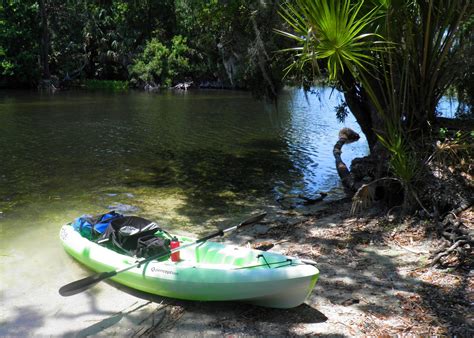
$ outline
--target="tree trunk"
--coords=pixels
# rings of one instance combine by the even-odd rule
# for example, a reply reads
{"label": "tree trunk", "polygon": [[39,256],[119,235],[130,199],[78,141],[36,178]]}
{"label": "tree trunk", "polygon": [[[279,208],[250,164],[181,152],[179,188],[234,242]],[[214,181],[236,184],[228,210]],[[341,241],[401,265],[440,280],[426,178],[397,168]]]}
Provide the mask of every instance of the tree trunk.
{"label": "tree trunk", "polygon": [[41,20],[41,27],[42,31],[40,47],[40,59],[42,70],[42,80],[50,80],[51,76],[49,66],[49,58],[50,38],[49,33],[47,13],[46,2],[48,0],[40,0],[39,5]]}
{"label": "tree trunk", "polygon": [[377,118],[375,108],[371,105],[368,97],[363,89],[357,83],[353,77],[349,72],[345,72],[342,76],[341,81],[343,88],[345,100],[349,108],[356,119],[362,131],[366,137],[371,153],[372,153],[377,142],[377,138],[373,128],[374,128],[374,123]]}
{"label": "tree trunk", "polygon": [[333,151],[333,155],[335,159],[336,167],[338,174],[341,179],[344,188],[347,194],[351,195],[356,192],[356,191],[360,185],[355,181],[354,177],[347,167],[347,166],[343,161],[341,156],[342,154],[342,147],[346,144],[354,142],[359,139],[359,135],[350,128],[342,128],[339,133],[339,138],[334,146]]}

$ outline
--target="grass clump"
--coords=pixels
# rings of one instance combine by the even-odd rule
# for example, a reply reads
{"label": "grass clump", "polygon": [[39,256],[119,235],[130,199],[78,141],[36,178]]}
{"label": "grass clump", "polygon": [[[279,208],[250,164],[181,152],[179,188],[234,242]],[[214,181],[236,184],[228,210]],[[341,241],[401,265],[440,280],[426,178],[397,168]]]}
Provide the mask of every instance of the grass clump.
{"label": "grass clump", "polygon": [[103,80],[89,79],[85,81],[85,85],[86,89],[104,89],[116,91],[121,91],[128,90],[129,86],[129,85],[128,81],[108,80]]}

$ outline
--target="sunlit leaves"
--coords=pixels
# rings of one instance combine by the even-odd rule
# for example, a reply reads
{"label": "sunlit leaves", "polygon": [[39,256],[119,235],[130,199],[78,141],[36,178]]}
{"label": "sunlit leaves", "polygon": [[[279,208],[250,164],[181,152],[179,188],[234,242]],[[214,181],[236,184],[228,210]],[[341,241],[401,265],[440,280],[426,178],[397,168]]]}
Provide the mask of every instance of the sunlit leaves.
{"label": "sunlit leaves", "polygon": [[297,0],[283,5],[280,14],[291,29],[290,31],[275,30],[280,34],[295,41],[298,46],[285,50],[293,52],[295,59],[288,68],[288,72],[295,70],[303,70],[306,64],[310,63],[315,71],[319,72],[317,60],[324,61],[324,65],[328,72],[330,80],[334,80],[345,71],[349,71],[355,74],[361,71],[367,71],[374,59],[371,52],[380,49],[375,42],[384,40],[380,35],[370,30],[372,23],[380,17],[378,6],[366,12],[362,12],[363,0],[354,5],[350,0]]}
{"label": "sunlit leaves", "polygon": [[154,38],[147,42],[146,46],[142,54],[138,56],[130,68],[130,73],[134,78],[138,78],[141,82],[146,83],[164,84],[169,87],[173,82],[184,80],[184,77],[190,69],[189,55],[194,51],[187,45],[187,39],[179,35],[173,37],[169,48],[157,39]]}

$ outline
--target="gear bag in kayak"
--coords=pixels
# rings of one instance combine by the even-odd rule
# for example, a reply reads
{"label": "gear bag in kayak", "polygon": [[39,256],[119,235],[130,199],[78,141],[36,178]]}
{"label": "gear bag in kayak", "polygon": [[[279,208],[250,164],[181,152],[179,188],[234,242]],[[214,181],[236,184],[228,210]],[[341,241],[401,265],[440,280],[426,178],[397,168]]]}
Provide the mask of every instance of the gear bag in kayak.
{"label": "gear bag in kayak", "polygon": [[72,224],[73,228],[78,232],[84,237],[90,239],[95,239],[101,235],[106,229],[109,225],[111,221],[124,217],[123,215],[115,212],[116,211],[112,211],[107,213],[99,215],[94,216],[90,215],[83,215],[74,220]]}
{"label": "gear bag in kayak", "polygon": [[[146,257],[159,254],[165,255],[170,252],[170,239],[165,237],[171,237],[168,233],[160,228],[156,223],[138,216],[126,216],[116,219],[111,222],[98,240],[98,244],[106,243],[121,252],[131,256]],[[156,233],[163,235],[161,236],[155,236]],[[169,258],[165,256],[164,258]]]}
{"label": "gear bag in kayak", "polygon": [[153,235],[149,235],[138,238],[138,242],[137,249],[135,253],[136,256],[146,258],[153,256],[163,256],[162,259],[166,261],[169,257],[170,251],[170,240],[168,239],[157,237]]}

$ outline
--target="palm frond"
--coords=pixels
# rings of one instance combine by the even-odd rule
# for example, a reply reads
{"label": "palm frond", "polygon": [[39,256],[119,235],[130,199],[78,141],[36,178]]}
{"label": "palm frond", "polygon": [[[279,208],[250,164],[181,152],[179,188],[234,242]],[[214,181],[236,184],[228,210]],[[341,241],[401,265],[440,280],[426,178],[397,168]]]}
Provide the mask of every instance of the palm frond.
{"label": "palm frond", "polygon": [[296,41],[302,49],[300,55],[295,55],[295,62],[303,63],[308,62],[316,63],[317,60],[323,61],[327,69],[330,80],[334,80],[347,70],[358,74],[362,71],[368,71],[374,60],[373,53],[380,48],[379,44],[383,42],[383,37],[369,29],[370,25],[381,17],[380,7],[374,7],[365,13],[361,12],[363,1],[353,6],[351,0],[297,0],[293,3],[285,3],[280,12],[281,16],[293,31],[288,33],[281,30],[275,31],[281,35]]}

